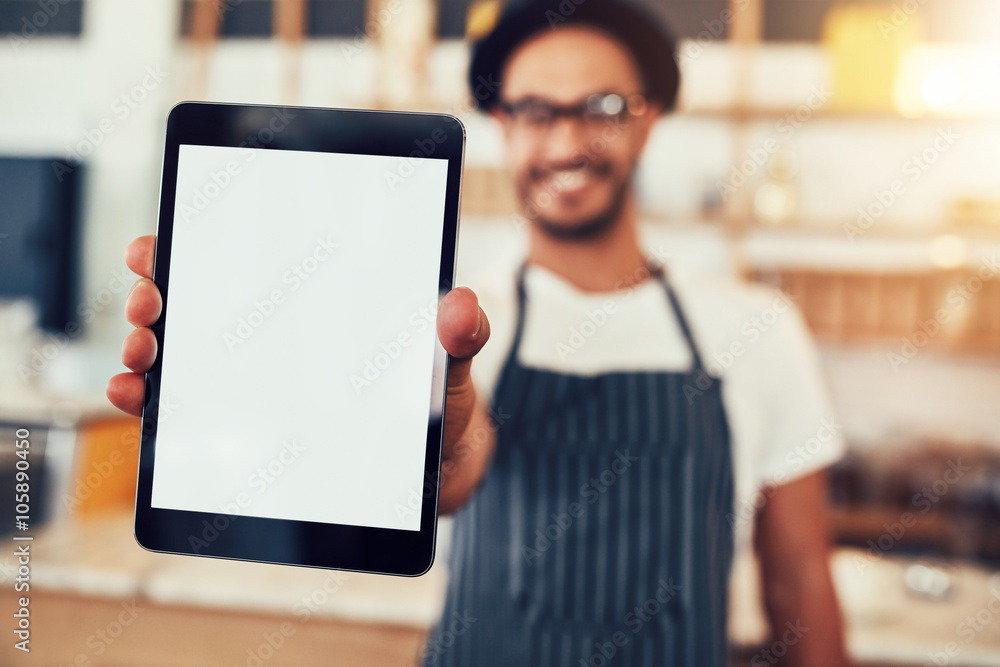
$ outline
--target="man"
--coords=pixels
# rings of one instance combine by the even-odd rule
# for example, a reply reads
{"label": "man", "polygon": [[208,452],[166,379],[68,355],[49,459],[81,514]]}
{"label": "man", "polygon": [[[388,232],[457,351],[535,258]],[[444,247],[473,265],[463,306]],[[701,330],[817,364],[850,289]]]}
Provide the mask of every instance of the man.
{"label": "man", "polygon": [[[531,1],[509,5],[492,33],[474,47],[470,78],[479,106],[501,126],[513,175],[529,228],[529,254],[514,274],[494,275],[477,292],[457,287],[442,300],[437,333],[451,356],[440,510],[456,515],[445,620],[457,613],[470,620],[459,634],[442,623],[429,640],[428,665],[725,665],[726,657],[727,582],[733,551],[753,540],[760,556],[765,605],[777,642],[758,664],[845,665],[840,617],[829,573],[822,467],[837,457],[842,446],[822,391],[815,354],[796,311],[782,298],[757,288],[715,285],[670,274],[648,260],[639,242],[631,178],[656,118],[674,106],[678,83],[673,41],[654,19],[623,0]],[[138,328],[124,341],[123,362],[133,371],[111,379],[109,400],[134,415],[141,411],[142,375],[157,355],[149,328],[159,314],[160,298],[151,280],[153,237],[142,237],[129,246],[128,265],[141,276],[127,302],[126,315]]]}

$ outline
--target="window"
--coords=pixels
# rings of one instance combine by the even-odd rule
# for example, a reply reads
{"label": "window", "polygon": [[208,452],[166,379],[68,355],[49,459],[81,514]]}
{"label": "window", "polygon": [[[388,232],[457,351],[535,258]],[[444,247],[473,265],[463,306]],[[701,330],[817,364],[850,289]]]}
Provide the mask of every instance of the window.
{"label": "window", "polygon": [[[348,37],[356,35],[356,30],[364,30],[366,15],[366,0],[306,0],[306,36],[311,37]],[[267,38],[273,35],[273,0],[220,0],[219,11],[221,18],[219,33],[220,38]],[[181,19],[181,34],[188,36],[190,32],[190,22],[194,7],[199,0],[184,0]]]}
{"label": "window", "polygon": [[366,18],[366,4],[364,0],[309,0],[307,10],[307,34],[311,37],[351,37],[356,36],[356,29],[364,33]]}
{"label": "window", "polygon": [[438,0],[437,21],[437,34],[440,39],[465,38],[466,18],[468,8],[475,0]]}
{"label": "window", "polygon": [[[272,36],[272,0],[220,0],[218,11],[220,15],[219,36],[223,38],[241,37],[246,38],[266,38]],[[189,37],[192,17],[195,7],[199,0],[184,0],[181,15],[181,33]]]}
{"label": "window", "polygon": [[[677,35],[681,37],[708,39],[725,39],[728,34],[725,11],[728,7],[728,0],[637,0],[667,20]],[[367,17],[367,4],[365,0],[307,0],[307,36],[312,37],[351,37],[364,28]],[[223,38],[246,37],[271,37],[273,23],[272,0],[220,0],[221,25],[219,35]],[[466,17],[469,8],[475,0],[437,0],[437,34],[440,39],[461,39],[465,37]],[[188,36],[191,11],[198,0],[183,0],[181,33]],[[809,0],[812,5],[818,0]],[[828,0],[819,0],[820,4]]]}
{"label": "window", "polygon": [[[675,34],[681,38],[724,39],[728,33],[728,26],[725,21],[724,12],[728,6],[728,0],[637,0],[638,3],[644,5],[666,20]],[[438,34],[440,38],[462,38],[465,34],[465,25],[468,8],[475,0],[438,0]]]}
{"label": "window", "polygon": [[0,0],[0,34],[5,35],[11,40],[18,36],[28,39],[38,36],[80,36],[82,28],[83,0]]}
{"label": "window", "polygon": [[732,17],[728,12],[729,4],[728,0],[646,0],[646,5],[651,5],[667,22],[676,37],[680,39],[722,40],[727,38]]}
{"label": "window", "polygon": [[[927,39],[932,42],[986,42],[995,41],[998,22],[1000,22],[1000,4],[993,0],[924,0],[905,2],[898,0],[865,0],[864,4],[884,6],[888,11],[893,12],[890,22],[905,22],[911,15],[918,14],[922,16]],[[837,4],[845,4],[845,0],[764,0],[765,11],[763,32],[765,41],[807,41],[814,42],[820,39],[823,21],[830,8]]]}

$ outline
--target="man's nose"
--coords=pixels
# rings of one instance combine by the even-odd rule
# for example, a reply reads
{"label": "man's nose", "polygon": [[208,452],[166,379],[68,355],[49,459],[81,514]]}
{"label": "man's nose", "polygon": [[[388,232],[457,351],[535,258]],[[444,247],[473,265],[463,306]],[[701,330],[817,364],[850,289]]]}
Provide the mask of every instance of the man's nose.
{"label": "man's nose", "polygon": [[577,118],[563,116],[553,120],[546,134],[544,145],[546,159],[552,162],[573,162],[586,154],[587,133],[583,123]]}

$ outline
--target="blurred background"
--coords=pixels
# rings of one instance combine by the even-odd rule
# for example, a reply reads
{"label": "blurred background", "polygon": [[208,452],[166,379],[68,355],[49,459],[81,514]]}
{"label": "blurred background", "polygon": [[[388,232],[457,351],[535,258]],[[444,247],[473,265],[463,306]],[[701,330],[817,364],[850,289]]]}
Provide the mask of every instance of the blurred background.
{"label": "blurred background", "polygon": [[[516,256],[525,241],[496,126],[473,111],[465,81],[469,39],[487,30],[498,5],[474,0],[0,0],[0,499],[0,599],[5,619],[17,609],[19,566],[13,536],[32,536],[30,569],[31,655],[14,650],[6,628],[1,664],[152,665],[408,665],[418,661],[426,633],[442,609],[449,522],[444,521],[437,566],[423,578],[411,580],[149,554],[135,545],[130,527],[140,426],[107,405],[103,385],[120,366],[124,299],[135,276],[123,264],[127,242],[155,230],[165,117],[173,104],[186,100],[444,111],[460,116],[467,129],[459,274],[469,277],[487,260]],[[666,248],[671,265],[781,287],[797,302],[819,344],[827,378],[850,452],[831,472],[835,578],[847,621],[850,652],[858,665],[1000,665],[1000,271],[1000,2],[992,0],[646,0],[680,34],[681,98],[678,111],[658,123],[636,184],[651,248]],[[733,664],[759,664],[770,644],[760,609],[753,563],[740,562],[733,577]],[[31,524],[18,532],[14,501],[20,428],[30,432]]]}

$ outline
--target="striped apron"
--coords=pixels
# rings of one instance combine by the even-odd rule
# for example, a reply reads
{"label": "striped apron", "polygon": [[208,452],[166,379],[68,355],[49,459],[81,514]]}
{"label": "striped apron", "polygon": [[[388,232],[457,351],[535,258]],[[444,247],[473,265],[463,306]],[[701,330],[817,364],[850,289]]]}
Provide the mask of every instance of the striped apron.
{"label": "striped apron", "polygon": [[511,666],[724,666],[726,658],[727,583],[733,550],[732,512],[733,484],[729,433],[719,381],[706,373],[677,298],[661,270],[655,271],[693,357],[693,369],[686,372],[615,372],[592,376],[569,375],[522,366],[518,361],[526,303],[523,265],[517,276],[518,318],[513,345],[498,381],[491,410],[498,434],[494,459],[477,493],[456,516],[445,610],[425,649],[424,666],[468,667]]}

